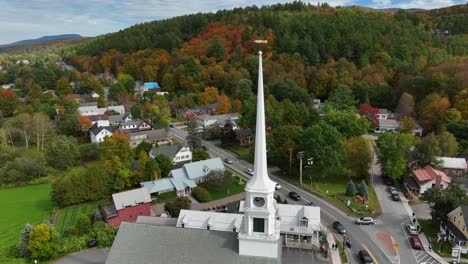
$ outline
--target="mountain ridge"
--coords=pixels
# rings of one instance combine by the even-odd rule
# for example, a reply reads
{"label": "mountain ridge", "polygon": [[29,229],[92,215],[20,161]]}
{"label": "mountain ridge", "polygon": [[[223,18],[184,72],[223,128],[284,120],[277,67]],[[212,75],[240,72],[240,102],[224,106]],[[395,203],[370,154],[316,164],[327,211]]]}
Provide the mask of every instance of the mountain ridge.
{"label": "mountain ridge", "polygon": [[82,36],[78,34],[59,34],[61,35],[57,35],[43,36],[39,38],[33,39],[28,39],[22,40],[7,44],[4,44],[0,45],[0,47],[12,47],[20,45],[44,42],[55,40],[73,39],[76,38],[82,38]]}

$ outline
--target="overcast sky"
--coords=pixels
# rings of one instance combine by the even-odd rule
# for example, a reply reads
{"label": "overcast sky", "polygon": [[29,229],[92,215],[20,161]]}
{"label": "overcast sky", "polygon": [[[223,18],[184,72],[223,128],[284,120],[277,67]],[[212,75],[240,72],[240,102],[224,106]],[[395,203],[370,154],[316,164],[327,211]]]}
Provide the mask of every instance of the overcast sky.
{"label": "overcast sky", "polygon": [[[94,36],[116,31],[138,23],[187,14],[201,12],[207,12],[253,5],[262,6],[282,2],[293,2],[281,0],[175,0],[60,0],[0,0],[0,45],[24,39],[36,38],[47,35],[70,34],[79,34],[83,36]],[[430,9],[464,3],[465,0],[331,0],[327,3],[333,6],[340,5],[360,5],[378,8],[393,7]],[[315,4],[318,1],[303,1]]]}

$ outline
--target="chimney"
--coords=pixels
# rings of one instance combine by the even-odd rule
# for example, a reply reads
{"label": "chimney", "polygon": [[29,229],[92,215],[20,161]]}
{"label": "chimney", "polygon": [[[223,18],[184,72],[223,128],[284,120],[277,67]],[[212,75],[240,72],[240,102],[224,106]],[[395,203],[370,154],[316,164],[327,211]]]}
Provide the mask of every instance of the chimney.
{"label": "chimney", "polygon": [[436,177],[435,188],[437,189],[441,189],[441,180],[442,176],[439,174],[437,174]]}

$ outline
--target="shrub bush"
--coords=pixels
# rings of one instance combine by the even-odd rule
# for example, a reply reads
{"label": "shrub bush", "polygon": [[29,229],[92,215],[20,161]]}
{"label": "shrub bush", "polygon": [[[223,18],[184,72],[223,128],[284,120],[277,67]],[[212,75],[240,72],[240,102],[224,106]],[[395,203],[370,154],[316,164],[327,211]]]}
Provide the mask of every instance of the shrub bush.
{"label": "shrub bush", "polygon": [[211,198],[210,194],[205,188],[201,187],[197,187],[193,189],[192,194],[196,200],[197,199],[200,202],[207,202],[211,200]]}
{"label": "shrub bush", "polygon": [[171,216],[174,217],[178,217],[181,209],[189,209],[190,205],[190,200],[186,197],[179,197],[178,199],[166,202],[164,207],[166,211],[168,211]]}

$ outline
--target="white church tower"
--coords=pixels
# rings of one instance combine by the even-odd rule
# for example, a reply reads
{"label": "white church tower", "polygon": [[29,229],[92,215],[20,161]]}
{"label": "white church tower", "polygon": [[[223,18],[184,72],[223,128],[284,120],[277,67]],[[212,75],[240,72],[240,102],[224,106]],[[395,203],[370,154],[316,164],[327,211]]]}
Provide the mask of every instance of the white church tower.
{"label": "white church tower", "polygon": [[243,224],[239,232],[239,255],[245,255],[263,257],[276,258],[280,257],[281,246],[279,242],[280,240],[280,224],[276,217],[276,201],[274,198],[275,182],[271,181],[268,175],[267,168],[266,143],[265,126],[264,98],[262,64],[262,53],[260,50],[259,55],[258,89],[257,102],[256,131],[255,144],[254,172],[253,176],[246,185],[246,198],[243,209],[244,213]]}

